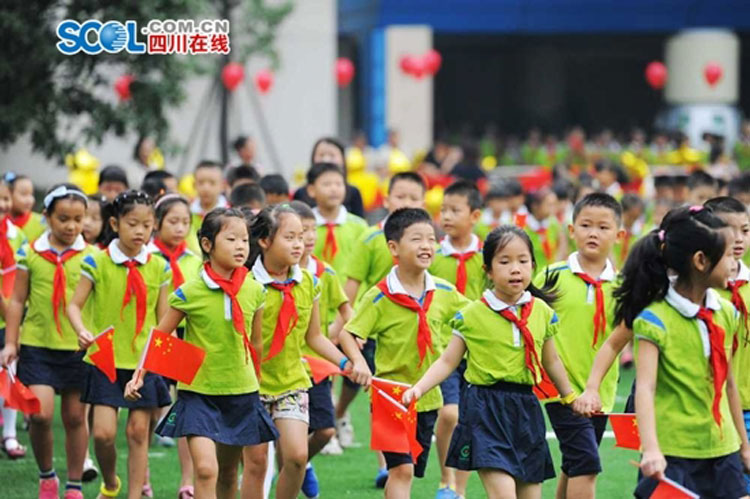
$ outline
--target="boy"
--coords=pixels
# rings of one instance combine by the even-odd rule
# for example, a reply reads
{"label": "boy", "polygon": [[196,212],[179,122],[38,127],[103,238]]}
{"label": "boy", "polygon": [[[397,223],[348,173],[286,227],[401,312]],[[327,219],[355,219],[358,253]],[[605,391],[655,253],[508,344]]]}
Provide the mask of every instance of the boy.
{"label": "boy", "polygon": [[207,160],[202,160],[196,167],[194,171],[195,187],[197,196],[190,205],[190,209],[192,216],[190,231],[186,239],[188,248],[196,254],[202,254],[198,241],[197,232],[201,225],[204,217],[207,213],[216,208],[228,206],[227,200],[222,193],[224,187],[223,170],[223,166],[218,162]]}
{"label": "boy", "polygon": [[103,195],[107,200],[108,202],[112,202],[117,195],[129,189],[129,185],[127,175],[124,169],[116,165],[110,165],[103,168],[99,174],[98,187],[99,193]]}
{"label": "boy", "polygon": [[233,188],[230,194],[230,202],[232,206],[237,208],[248,207],[253,210],[261,210],[265,205],[265,195],[263,189],[258,185],[254,183],[241,183]]}
{"label": "boy", "polygon": [[617,269],[622,269],[629,253],[636,241],[643,235],[645,223],[644,216],[645,206],[643,201],[637,194],[629,193],[624,195],[621,201],[622,213],[622,221],[624,232],[623,238],[615,243],[613,258]]}
{"label": "boy", "polygon": [[[621,224],[622,210],[619,202],[607,193],[591,193],[580,200],[574,208],[573,223],[568,229],[579,250],[570,255],[567,260],[553,264],[539,273],[534,280],[535,285],[542,287],[547,279],[557,279],[558,298],[553,306],[560,320],[559,332],[555,337],[555,344],[572,386],[577,393],[582,393],[596,353],[612,331],[611,321],[614,314],[614,301],[612,297],[616,275],[614,267],[608,257],[617,238],[622,236]],[[593,498],[595,494],[596,476],[601,470],[598,448],[606,425],[606,417],[585,418],[575,415],[569,407],[556,402],[546,404],[546,410],[559,442],[562,459],[562,473],[558,482],[556,498]],[[615,364],[604,378],[599,390],[604,412],[611,412],[615,399],[619,367]]]}
{"label": "boy", "polygon": [[313,210],[318,228],[318,239],[314,253],[317,257],[330,264],[336,271],[342,284],[346,284],[348,260],[354,257],[357,250],[357,242],[360,236],[367,228],[366,222],[358,216],[349,213],[343,205],[346,192],[346,186],[344,174],[340,167],[332,163],[314,163],[307,174],[307,189],[308,193],[317,205]]}
{"label": "boy", "polygon": [[485,240],[488,234],[495,228],[502,225],[502,216],[508,209],[508,194],[504,184],[491,186],[485,197],[485,207],[482,211],[480,220],[475,226],[475,232],[481,240]]}
{"label": "boy", "polygon": [[260,187],[264,190],[267,202],[270,205],[283,203],[289,201],[289,185],[282,175],[278,174],[269,174],[260,179]]}
{"label": "boy", "polygon": [[596,162],[594,166],[595,172],[595,177],[600,191],[608,194],[614,197],[618,200],[623,196],[623,191],[621,185],[618,180],[621,170],[616,164],[608,160],[604,159]]}
{"label": "boy", "polygon": [[231,168],[226,175],[226,180],[229,192],[240,184],[258,183],[261,177],[255,168],[250,165],[242,165]]}
{"label": "boy", "polygon": [[[476,186],[469,182],[460,180],[445,188],[440,214],[440,220],[445,236],[440,242],[430,271],[432,275],[439,277],[455,285],[457,290],[470,300],[478,300],[487,286],[486,273],[483,269],[482,242],[473,232],[476,224],[481,216],[481,195]],[[444,465],[453,432],[458,420],[459,402],[465,362],[462,362],[453,374],[439,385],[443,394],[444,404],[440,410],[435,432],[441,471],[441,480],[436,498],[452,498],[456,495],[465,496],[469,473],[452,469]],[[443,347],[448,343],[452,331],[449,327],[444,329]]]}
{"label": "boy", "polygon": [[176,177],[171,173],[165,170],[153,170],[146,173],[143,180],[144,185],[148,181],[156,180],[162,182],[166,188],[166,192],[173,192],[173,193],[178,191],[178,182]]}
{"label": "boy", "polygon": [[700,205],[717,196],[719,188],[717,180],[709,174],[701,170],[696,170],[687,178],[688,196],[688,202],[692,205]]}
{"label": "boy", "polygon": [[[391,255],[399,262],[378,284],[363,295],[354,316],[344,328],[360,339],[376,339],[377,347],[375,360],[377,377],[413,385],[439,356],[442,351],[441,328],[469,301],[446,281],[430,275],[428,271],[434,256],[436,238],[430,215],[422,209],[404,208],[395,211],[388,218],[384,227],[384,232]],[[439,388],[434,388],[417,402],[417,439],[424,449],[414,465],[409,454],[384,452],[388,470],[385,495],[389,497],[410,497],[412,477],[423,477],[438,409],[442,406],[442,397]],[[427,330],[420,331],[418,316],[425,313]],[[356,350],[354,362],[362,362],[361,353]],[[347,344],[347,352],[352,350]],[[345,337],[347,342],[352,338]]]}
{"label": "boy", "polygon": [[[343,288],[332,267],[312,255],[317,239],[317,233],[315,216],[310,207],[301,201],[293,201],[289,204],[301,218],[303,228],[304,252],[299,263],[300,267],[308,269],[320,282],[320,296],[318,300],[321,324],[321,333],[327,337],[329,336],[329,326],[336,314],[340,314],[345,323],[351,318],[352,311],[344,292]],[[318,453],[335,437],[335,422],[334,409],[331,395],[332,387],[332,379],[328,378],[316,384],[312,379],[313,386],[308,390],[310,422],[308,444],[308,463],[302,490],[306,497],[317,497],[319,492],[318,480],[310,461]],[[303,354],[318,358],[322,358],[306,344],[303,347]],[[308,374],[313,375],[308,365]],[[338,455],[342,452],[339,446]]]}

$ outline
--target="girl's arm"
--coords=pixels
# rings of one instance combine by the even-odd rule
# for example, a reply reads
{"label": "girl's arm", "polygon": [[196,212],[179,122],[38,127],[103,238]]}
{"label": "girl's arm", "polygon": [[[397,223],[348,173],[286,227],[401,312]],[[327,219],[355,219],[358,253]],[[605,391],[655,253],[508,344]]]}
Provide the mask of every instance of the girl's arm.
{"label": "girl's arm", "polygon": [[449,377],[452,372],[457,368],[466,352],[466,345],[463,339],[456,335],[452,335],[451,341],[441,356],[430,367],[416,384],[405,391],[402,397],[402,402],[408,406],[412,400],[418,400],[425,393]]}
{"label": "girl's arm", "polygon": [[[169,291],[169,285],[165,285],[160,288],[157,304],[156,313],[157,320],[161,321],[161,320],[170,308],[168,303]],[[163,329],[157,328],[164,331],[167,331]],[[170,332],[174,330],[173,327],[170,331]]]}
{"label": "girl's arm", "polygon": [[590,417],[594,414],[600,412],[602,406],[599,391],[600,385],[602,380],[606,375],[619,354],[632,339],[633,335],[632,330],[628,328],[623,322],[618,325],[599,350],[596,355],[587,382],[584,392],[579,399],[584,416]]}
{"label": "girl's arm", "polygon": [[654,398],[658,368],[659,352],[658,346],[647,340],[641,340],[638,346],[638,356],[636,364],[636,411],[637,423],[643,452],[641,460],[641,471],[646,476],[656,478],[663,478],[667,463],[660,449],[657,437],[654,408]]}
{"label": "girl's arm", "polygon": [[745,425],[741,402],[731,366],[730,361],[726,387],[729,405],[734,425],[737,431],[741,441],[740,454],[745,471],[750,471],[750,445],[748,442],[748,438]]}
{"label": "girl's arm", "polygon": [[259,308],[255,313],[253,317],[251,335],[250,340],[254,350],[255,350],[259,360],[263,358],[263,334],[262,329],[264,308]]}
{"label": "girl's arm", "polygon": [[83,276],[79,281],[74,294],[70,302],[67,307],[67,312],[68,318],[73,328],[76,332],[78,336],[79,347],[84,351],[90,346],[94,339],[92,333],[88,331],[82,320],[82,309],[94,286],[93,281]]}
{"label": "girl's arm", "polygon": [[29,275],[28,270],[17,269],[13,293],[6,309],[6,318],[5,345],[0,356],[0,364],[6,366],[12,363],[17,357],[18,349],[19,331],[25,303],[28,296]]}
{"label": "girl's arm", "polygon": [[561,396],[565,397],[569,395],[573,392],[564,367],[558,356],[554,343],[554,339],[550,338],[544,341],[542,352],[542,365]]}

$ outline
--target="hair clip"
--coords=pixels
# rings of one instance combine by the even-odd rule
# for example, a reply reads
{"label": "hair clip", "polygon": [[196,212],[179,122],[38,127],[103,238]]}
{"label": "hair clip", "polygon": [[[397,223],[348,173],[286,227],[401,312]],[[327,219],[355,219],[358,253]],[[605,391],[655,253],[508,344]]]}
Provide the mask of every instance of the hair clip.
{"label": "hair clip", "polygon": [[10,171],[3,176],[3,180],[8,183],[12,183],[17,177],[17,173]]}
{"label": "hair clip", "polygon": [[703,210],[705,206],[701,205],[692,205],[694,206],[690,206],[689,209],[690,213],[697,213]]}
{"label": "hair clip", "polygon": [[665,232],[662,228],[657,234],[660,241],[663,242],[665,241]]}

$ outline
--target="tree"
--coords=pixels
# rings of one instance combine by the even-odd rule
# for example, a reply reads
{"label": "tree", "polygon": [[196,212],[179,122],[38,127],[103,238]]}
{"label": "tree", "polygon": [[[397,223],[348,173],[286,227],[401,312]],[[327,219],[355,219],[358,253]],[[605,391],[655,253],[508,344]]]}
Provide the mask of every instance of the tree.
{"label": "tree", "polygon": [[[279,63],[273,44],[277,27],[292,8],[291,2],[267,4],[265,0],[223,0],[217,3],[206,0],[155,0],[136,2],[116,0],[6,0],[0,7],[0,34],[4,54],[0,62],[0,146],[7,146],[29,132],[33,149],[49,158],[61,159],[76,147],[89,143],[100,144],[107,134],[122,136],[129,132],[153,136],[160,144],[167,140],[168,124],[165,113],[168,108],[179,105],[185,98],[183,83],[193,75],[211,72],[218,80],[221,68],[229,57],[243,63],[253,55],[265,56],[273,64]],[[58,40],[55,30],[62,19],[116,21],[135,20],[141,28],[151,19],[218,19],[222,14],[237,15],[239,20],[232,24],[230,34],[232,52],[227,58],[215,55],[176,56],[172,55],[135,55],[124,52],[92,56],[81,53],[71,56],[62,55],[55,46]],[[136,80],[130,86],[132,98],[119,103],[112,89],[113,81],[122,74],[133,74]]]}

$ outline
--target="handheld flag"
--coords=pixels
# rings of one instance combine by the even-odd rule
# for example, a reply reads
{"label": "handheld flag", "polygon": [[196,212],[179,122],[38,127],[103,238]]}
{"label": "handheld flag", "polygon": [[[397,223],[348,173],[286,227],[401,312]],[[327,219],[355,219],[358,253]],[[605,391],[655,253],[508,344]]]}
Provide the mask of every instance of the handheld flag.
{"label": "handheld flag", "polygon": [[305,355],[307,356],[303,356],[303,360],[308,363],[315,384],[318,384],[330,376],[335,375],[343,375],[344,373],[339,367],[328,361],[323,359]]}
{"label": "handheld flag", "polygon": [[205,351],[198,347],[162,331],[153,328],[142,354],[139,369],[144,369],[181,382],[187,384],[191,384],[205,357]]}
{"label": "handheld flag", "polygon": [[39,400],[29,388],[21,383],[8,368],[7,377],[10,382],[8,388],[8,395],[3,406],[20,411],[27,415],[41,413],[41,404]]}
{"label": "handheld flag", "polygon": [[607,415],[615,435],[616,442],[614,446],[622,448],[637,450],[641,450],[641,443],[636,420],[636,414],[620,414],[612,413]]}
{"label": "handheld flag", "polygon": [[111,383],[116,382],[116,368],[115,364],[113,343],[114,327],[110,326],[96,336],[93,343],[97,345],[98,350],[90,355],[89,357],[93,364],[105,374]]}
{"label": "handheld flag", "polygon": [[388,452],[405,453],[410,453],[415,463],[423,450],[416,437],[417,425],[416,401],[412,401],[408,409],[398,401],[405,390],[410,386],[377,378],[373,378],[371,398],[372,402],[371,449]]}
{"label": "handheld flag", "polygon": [[654,490],[651,495],[651,499],[699,499],[699,495],[674,481],[666,477],[659,480],[659,484]]}

